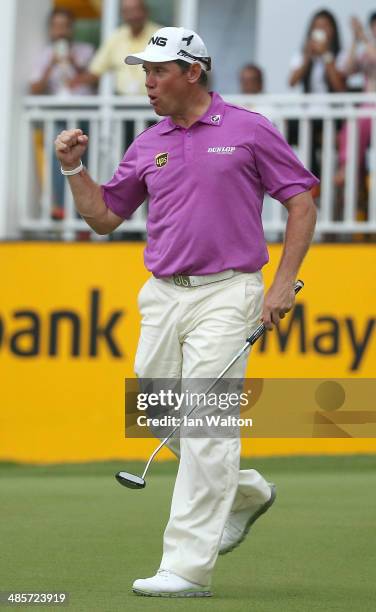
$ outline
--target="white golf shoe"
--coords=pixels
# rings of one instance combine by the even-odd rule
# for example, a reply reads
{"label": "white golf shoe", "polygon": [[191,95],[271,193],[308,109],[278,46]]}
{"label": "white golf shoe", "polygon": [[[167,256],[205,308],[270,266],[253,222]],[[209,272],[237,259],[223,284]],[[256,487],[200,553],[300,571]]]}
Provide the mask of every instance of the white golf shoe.
{"label": "white golf shoe", "polygon": [[240,545],[247,535],[253,523],[272,506],[276,497],[276,488],[274,484],[270,484],[271,494],[270,499],[263,504],[235,512],[231,512],[228,518],[223,532],[219,550],[219,554],[222,555],[232,551],[235,548]]}
{"label": "white golf shoe", "polygon": [[210,597],[212,594],[208,587],[193,583],[179,576],[168,570],[160,569],[155,576],[149,578],[136,580],[133,584],[133,592],[138,595],[160,597]]}

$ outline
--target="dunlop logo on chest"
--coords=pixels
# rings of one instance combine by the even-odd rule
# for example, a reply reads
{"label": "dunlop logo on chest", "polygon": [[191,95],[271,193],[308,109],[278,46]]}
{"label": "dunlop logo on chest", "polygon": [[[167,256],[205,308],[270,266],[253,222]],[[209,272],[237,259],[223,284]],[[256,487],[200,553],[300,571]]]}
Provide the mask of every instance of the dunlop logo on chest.
{"label": "dunlop logo on chest", "polygon": [[155,156],[155,163],[158,168],[160,168],[166,165],[168,161],[168,152],[163,152],[165,153],[160,153]]}

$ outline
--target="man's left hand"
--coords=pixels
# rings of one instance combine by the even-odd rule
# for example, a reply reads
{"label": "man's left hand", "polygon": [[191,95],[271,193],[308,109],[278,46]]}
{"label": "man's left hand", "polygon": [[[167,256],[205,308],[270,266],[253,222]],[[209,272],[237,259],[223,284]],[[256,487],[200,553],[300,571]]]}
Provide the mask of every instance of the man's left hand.
{"label": "man's left hand", "polygon": [[295,294],[293,284],[287,283],[289,284],[275,284],[270,288],[265,297],[264,302],[262,317],[261,317],[267,330],[273,329],[273,325],[278,325],[280,319],[284,318],[287,312],[291,310],[295,301]]}

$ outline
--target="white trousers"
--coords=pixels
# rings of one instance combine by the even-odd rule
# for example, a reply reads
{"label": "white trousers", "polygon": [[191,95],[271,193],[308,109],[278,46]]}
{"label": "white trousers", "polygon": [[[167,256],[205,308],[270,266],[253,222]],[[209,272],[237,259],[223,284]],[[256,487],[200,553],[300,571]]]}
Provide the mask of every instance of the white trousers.
{"label": "white trousers", "polygon": [[[142,319],[141,332],[135,363],[135,372],[139,378],[215,378],[244,344],[247,336],[259,324],[263,299],[263,284],[261,272],[239,274],[229,279],[198,287],[185,288],[151,277],[141,289],[138,299]],[[180,459],[172,500],[170,517],[164,535],[163,555],[160,567],[198,584],[210,585],[212,575],[225,522],[231,510],[238,510],[267,501],[270,496],[270,489],[265,479],[255,470],[239,470],[240,442],[238,438],[183,438],[171,440],[170,448]],[[227,378],[244,378],[247,356],[243,355],[227,374]]]}

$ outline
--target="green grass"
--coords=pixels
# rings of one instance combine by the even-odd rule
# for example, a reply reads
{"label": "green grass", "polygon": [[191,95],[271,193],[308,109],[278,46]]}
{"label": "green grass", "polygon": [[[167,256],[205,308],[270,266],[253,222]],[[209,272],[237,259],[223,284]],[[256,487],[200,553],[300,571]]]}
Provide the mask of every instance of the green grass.
{"label": "green grass", "polygon": [[[277,502],[269,512],[257,522],[242,546],[218,560],[213,582],[214,598],[206,600],[166,600],[135,597],[130,589],[133,579],[154,574],[160,560],[163,529],[167,520],[176,464],[168,462],[153,465],[145,491],[133,491],[122,488],[114,480],[113,473],[121,468],[139,473],[144,464],[115,462],[81,465],[47,466],[22,466],[14,464],[0,464],[0,590],[66,591],[70,593],[69,611],[116,612],[208,610],[218,612],[313,612],[342,611],[365,612],[376,610],[376,456],[340,457],[276,458],[253,461],[252,465],[278,484]],[[52,610],[57,608],[33,606],[37,610]]]}

